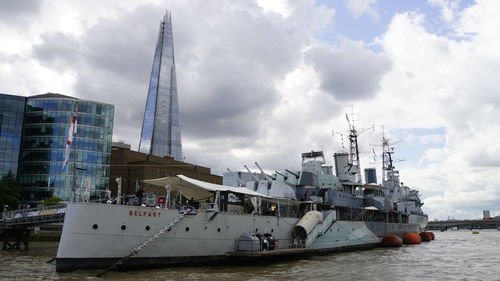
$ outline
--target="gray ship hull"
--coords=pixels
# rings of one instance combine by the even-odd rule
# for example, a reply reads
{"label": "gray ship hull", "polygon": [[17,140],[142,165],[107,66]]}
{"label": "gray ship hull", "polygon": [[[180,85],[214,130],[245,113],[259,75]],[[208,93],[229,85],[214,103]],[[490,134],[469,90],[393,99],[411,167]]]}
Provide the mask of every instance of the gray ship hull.
{"label": "gray ship hull", "polygon": [[[119,270],[128,270],[167,266],[221,264],[248,260],[248,257],[229,255],[238,250],[238,239],[243,234],[271,233],[279,243],[274,251],[300,247],[292,236],[292,230],[300,218],[291,218],[271,216],[262,216],[222,212],[218,213],[204,211],[184,217],[177,225],[154,241],[136,256],[126,261]],[[61,273],[78,269],[92,269],[105,268],[126,255],[180,215],[178,210],[131,206],[81,203],[67,205],[67,211],[56,259],[56,270]],[[409,232],[419,232],[422,226],[418,223],[400,224],[379,222],[347,221],[334,220],[310,245],[311,251],[288,252],[280,257],[298,258],[308,254],[376,247],[384,236],[391,233],[402,235]],[[276,256],[268,255],[256,255],[254,260],[261,261],[268,259],[276,260]]]}

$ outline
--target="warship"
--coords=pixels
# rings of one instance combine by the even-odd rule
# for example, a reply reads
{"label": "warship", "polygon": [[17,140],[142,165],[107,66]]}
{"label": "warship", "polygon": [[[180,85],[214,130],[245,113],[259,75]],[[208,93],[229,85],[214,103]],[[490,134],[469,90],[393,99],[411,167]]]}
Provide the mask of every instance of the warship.
{"label": "warship", "polygon": [[68,204],[56,260],[56,271],[65,272],[79,269],[131,270],[167,266],[190,266],[236,262],[244,264],[253,264],[259,261],[299,258],[307,255],[380,246],[382,238],[392,233],[401,237],[407,233],[418,233],[426,229],[428,217],[421,209],[422,204],[418,191],[401,183],[398,170],[393,166],[393,150],[387,137],[382,139],[382,164],[383,178],[378,185],[375,168],[365,169],[365,183],[361,181],[358,146],[358,132],[350,124],[349,129],[350,151],[334,153],[335,174],[333,166],[326,164],[325,155],[321,150],[302,153],[301,170],[282,170],[271,174],[265,173],[256,162],[261,173],[249,173],[253,180],[245,181],[236,176],[238,186],[220,185],[204,182],[181,175],[144,181],[144,183],[165,187],[165,194],[144,202],[139,206],[122,203],[108,204],[81,202]]}

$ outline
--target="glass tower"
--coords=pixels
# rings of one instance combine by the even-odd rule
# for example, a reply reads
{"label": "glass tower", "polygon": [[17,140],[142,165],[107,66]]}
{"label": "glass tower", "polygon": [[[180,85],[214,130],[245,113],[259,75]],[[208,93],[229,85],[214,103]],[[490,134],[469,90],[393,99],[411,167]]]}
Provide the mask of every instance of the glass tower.
{"label": "glass tower", "polygon": [[179,123],[179,112],[176,79],[171,14],[167,11],[160,26],[153,63],[147,98],[139,147],[139,151],[144,153],[162,157],[169,156],[179,161],[183,161],[182,151],[180,121]]}
{"label": "glass tower", "polygon": [[20,147],[22,132],[24,109],[26,101],[26,97],[0,94],[0,177],[6,175],[9,171],[16,175],[17,173]]}
{"label": "glass tower", "polygon": [[[58,94],[49,93],[42,95],[28,97],[24,117],[24,124],[18,175],[19,186],[21,190],[21,200],[23,204],[35,206],[40,203],[45,197],[55,196],[60,198],[64,201],[81,200],[83,188],[89,191],[91,201],[105,198],[105,190],[109,188],[109,177],[114,109],[113,105],[78,99]],[[68,164],[62,169],[63,162],[65,157],[65,148],[69,127],[76,107],[78,111],[77,131],[72,144]],[[73,196],[72,190],[74,177],[76,190]]]}

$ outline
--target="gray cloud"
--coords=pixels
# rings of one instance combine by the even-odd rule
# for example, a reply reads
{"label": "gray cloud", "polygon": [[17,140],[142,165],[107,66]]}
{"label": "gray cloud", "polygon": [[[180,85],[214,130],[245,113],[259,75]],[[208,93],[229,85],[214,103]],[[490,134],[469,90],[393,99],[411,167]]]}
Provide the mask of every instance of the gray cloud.
{"label": "gray cloud", "polygon": [[[236,4],[223,9],[215,7],[205,7],[207,17],[200,19],[198,14],[189,14],[182,10],[174,14],[174,41],[180,32],[181,41],[176,46],[179,87],[183,131],[187,137],[203,137],[244,136],[254,138],[262,121],[277,101],[276,81],[281,79],[299,63],[302,55],[301,50],[308,38],[304,35],[287,20],[277,15],[262,15],[259,7],[247,6],[243,10]],[[183,45],[187,40],[189,45]]]}
{"label": "gray cloud", "polygon": [[390,69],[391,63],[389,59],[383,54],[377,54],[364,48],[356,42],[345,40],[340,49],[336,50],[329,46],[317,46],[308,51],[307,56],[308,63],[313,66],[320,78],[320,85],[323,90],[333,95],[337,100],[349,101],[358,100],[373,96],[379,88],[380,81],[384,73]]}
{"label": "gray cloud", "polygon": [[33,47],[33,54],[44,64],[50,67],[61,68],[71,68],[70,62],[72,61],[74,65],[78,64],[81,56],[81,51],[78,46],[79,44],[76,39],[66,34],[59,32],[52,33],[48,33],[41,36],[42,43],[38,44]]}
{"label": "gray cloud", "polygon": [[0,21],[9,24],[10,26],[14,23],[21,24],[23,25],[29,22],[29,19],[35,16],[39,13],[40,9],[43,4],[44,0],[34,0],[36,1],[28,0],[2,0],[0,3]]}
{"label": "gray cloud", "polygon": [[115,104],[114,134],[116,139],[122,139],[134,145],[138,142],[141,126],[156,38],[159,26],[164,10],[156,6],[147,5],[139,7],[116,18],[101,18],[79,38],[58,32],[43,34],[41,43],[33,47],[33,54],[45,66],[55,69],[74,72],[77,78],[73,94],[81,98]]}
{"label": "gray cloud", "polygon": [[[183,3],[174,3],[168,7],[172,13],[182,133],[183,139],[196,138],[221,138],[228,137],[239,138],[238,143],[247,145],[256,138],[262,124],[278,101],[275,84],[300,63],[303,49],[309,38],[290,21],[274,14],[266,14],[255,4],[227,2],[223,10],[218,6],[200,2],[200,5],[187,5]],[[43,65],[54,68],[70,70],[77,73],[76,96],[115,104],[115,135],[134,143],[139,137],[156,39],[160,21],[166,8],[153,5],[143,5],[112,18],[100,19],[77,39],[59,32],[42,35],[42,42],[33,48],[33,53]],[[194,6],[199,10],[193,11]]]}

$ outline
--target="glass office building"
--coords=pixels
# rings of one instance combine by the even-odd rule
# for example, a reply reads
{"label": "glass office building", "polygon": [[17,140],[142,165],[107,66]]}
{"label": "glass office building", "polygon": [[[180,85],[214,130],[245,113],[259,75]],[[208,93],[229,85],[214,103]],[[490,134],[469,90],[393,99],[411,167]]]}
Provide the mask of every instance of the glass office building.
{"label": "glass office building", "polygon": [[167,11],[161,23],[154,57],[146,104],[139,148],[140,152],[161,157],[168,156],[172,157],[176,160],[183,161],[182,153],[181,134],[176,79],[172,27],[171,14]]}
{"label": "glass office building", "polygon": [[[37,205],[46,197],[55,196],[60,198],[64,201],[80,200],[84,189],[90,190],[90,200],[105,198],[105,190],[109,189],[109,177],[114,109],[113,105],[78,99],[58,94],[47,94],[28,97],[25,110],[23,134],[18,174],[23,204]],[[77,131],[72,144],[68,164],[63,168],[64,157],[69,128],[76,108],[77,112]],[[74,186],[76,192],[71,192]]]}
{"label": "glass office building", "polygon": [[18,167],[19,154],[22,131],[24,113],[24,109],[26,101],[26,97],[0,94],[0,177],[6,175],[9,171],[16,175]]}

